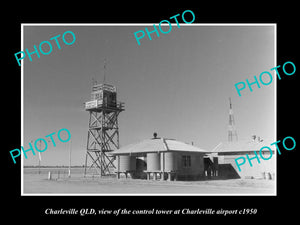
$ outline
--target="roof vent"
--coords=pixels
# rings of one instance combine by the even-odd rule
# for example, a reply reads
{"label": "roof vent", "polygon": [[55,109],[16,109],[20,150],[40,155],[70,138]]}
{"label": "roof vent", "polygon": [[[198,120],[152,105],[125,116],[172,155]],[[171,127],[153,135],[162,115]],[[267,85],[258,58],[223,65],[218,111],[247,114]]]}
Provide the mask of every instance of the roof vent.
{"label": "roof vent", "polygon": [[157,133],[155,131],[153,134],[153,139],[156,139],[157,137]]}

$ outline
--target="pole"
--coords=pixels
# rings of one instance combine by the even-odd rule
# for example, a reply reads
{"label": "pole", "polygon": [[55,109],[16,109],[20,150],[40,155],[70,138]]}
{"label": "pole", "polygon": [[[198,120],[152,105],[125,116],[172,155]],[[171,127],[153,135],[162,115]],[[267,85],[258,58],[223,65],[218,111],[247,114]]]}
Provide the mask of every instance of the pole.
{"label": "pole", "polygon": [[106,57],[104,60],[104,71],[103,84],[104,85],[106,81]]}
{"label": "pole", "polygon": [[[39,175],[40,173],[40,163],[41,159],[40,152],[39,153]],[[39,149],[41,149],[41,140],[39,140]]]}
{"label": "pole", "polygon": [[70,140],[69,156],[69,169],[68,173],[69,171],[68,176],[70,179],[71,175],[71,154],[72,144],[72,140]]}

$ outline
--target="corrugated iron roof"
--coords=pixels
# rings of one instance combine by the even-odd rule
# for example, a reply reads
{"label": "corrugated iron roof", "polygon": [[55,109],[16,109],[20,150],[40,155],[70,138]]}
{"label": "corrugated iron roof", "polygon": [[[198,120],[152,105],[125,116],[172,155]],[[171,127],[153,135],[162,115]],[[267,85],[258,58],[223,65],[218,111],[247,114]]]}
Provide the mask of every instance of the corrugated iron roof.
{"label": "corrugated iron roof", "polygon": [[[239,141],[237,142],[222,142],[215,147],[215,148],[211,151],[216,153],[219,152],[242,152],[255,151],[259,151],[262,147],[266,146],[270,148],[274,151],[276,150],[276,149],[275,145],[271,145],[273,146],[269,145],[275,141],[268,142],[264,141],[263,142],[251,141]],[[266,148],[265,148],[261,151],[270,151]]]}
{"label": "corrugated iron roof", "polygon": [[138,143],[131,144],[123,147],[111,153],[116,155],[121,154],[143,153],[154,152],[178,151],[185,152],[190,152],[207,153],[209,152],[192,145],[172,139],[162,138],[154,138],[152,139],[147,139],[142,141]]}

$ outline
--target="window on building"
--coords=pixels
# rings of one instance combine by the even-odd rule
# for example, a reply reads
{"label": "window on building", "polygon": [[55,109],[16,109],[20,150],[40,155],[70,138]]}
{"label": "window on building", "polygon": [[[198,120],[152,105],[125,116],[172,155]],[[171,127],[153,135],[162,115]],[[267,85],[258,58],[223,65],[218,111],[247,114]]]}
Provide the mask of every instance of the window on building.
{"label": "window on building", "polygon": [[182,163],[183,167],[191,167],[191,156],[189,155],[183,155],[182,158]]}

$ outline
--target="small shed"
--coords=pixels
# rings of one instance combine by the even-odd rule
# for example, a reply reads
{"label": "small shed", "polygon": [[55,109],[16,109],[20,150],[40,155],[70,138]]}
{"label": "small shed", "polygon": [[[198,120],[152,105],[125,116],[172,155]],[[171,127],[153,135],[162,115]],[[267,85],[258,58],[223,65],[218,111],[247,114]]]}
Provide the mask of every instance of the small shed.
{"label": "small shed", "polygon": [[116,156],[116,170],[117,176],[119,179],[121,174],[125,174],[126,178],[129,174],[133,178],[140,178],[144,177],[148,179],[173,180],[191,180],[200,179],[204,174],[204,155],[209,152],[192,145],[172,139],[166,138],[159,138],[155,137],[155,138],[144,140],[138,143],[128,145],[111,153]]}
{"label": "small shed", "polygon": [[[276,155],[276,150],[274,146],[270,146],[271,141],[257,141],[251,140],[249,141],[226,142],[222,142],[213,149],[211,155],[216,158],[217,156],[218,166],[218,177],[229,178],[255,178],[270,179],[274,179],[276,169],[275,165],[276,161],[275,153]],[[240,157],[244,157],[246,160],[245,164],[240,166],[241,170],[240,172],[234,160]],[[265,146],[270,147],[271,151],[266,148],[262,148]],[[247,156],[251,159],[252,167],[247,157]],[[255,156],[255,151],[258,158],[259,158],[259,163]]]}

